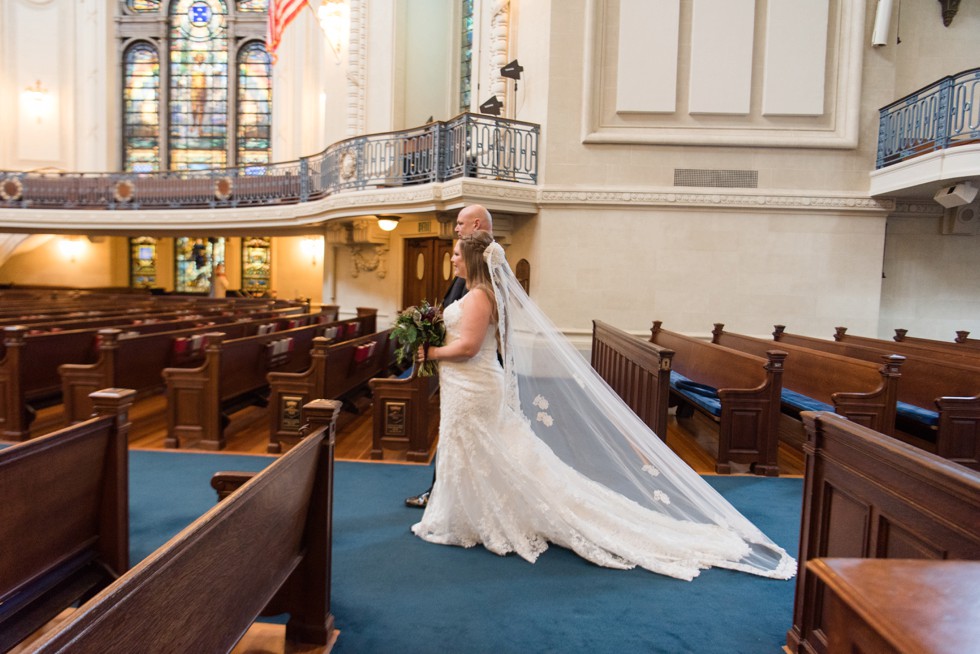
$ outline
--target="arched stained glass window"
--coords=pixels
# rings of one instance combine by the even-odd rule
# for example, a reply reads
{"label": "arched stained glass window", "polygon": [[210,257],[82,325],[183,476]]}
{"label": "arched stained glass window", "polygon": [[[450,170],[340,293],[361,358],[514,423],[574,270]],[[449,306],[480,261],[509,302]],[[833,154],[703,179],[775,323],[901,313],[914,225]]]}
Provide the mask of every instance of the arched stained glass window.
{"label": "arched stained glass window", "polygon": [[271,163],[271,82],[271,59],[263,42],[253,41],[245,46],[239,53],[238,64],[237,97],[238,118],[237,123],[237,162],[239,166]]}
{"label": "arched stained glass window", "polygon": [[269,0],[237,0],[237,9],[241,12],[266,12],[268,9]]}
{"label": "arched stained glass window", "polygon": [[159,54],[154,46],[145,42],[139,42],[130,46],[125,52],[123,115],[124,147],[124,170],[136,172],[146,172],[159,170],[160,152],[160,77]]}
{"label": "arched stained glass window", "polygon": [[460,46],[459,95],[459,111],[468,112],[471,108],[471,90],[474,28],[474,0],[461,0]]}
{"label": "arched stained glass window", "polygon": [[228,160],[228,55],[227,8],[224,0],[177,0],[171,4],[169,43],[170,51],[169,146],[170,150],[169,167],[174,170],[201,169],[227,166]]}
{"label": "arched stained glass window", "polygon": [[[271,66],[264,42],[269,0],[125,0],[124,10],[118,17],[118,34],[123,43],[123,87],[122,156],[124,169],[137,172],[198,169],[254,165],[271,161]],[[150,29],[146,13],[166,13],[166,23]],[[154,37],[146,34],[160,27]]]}

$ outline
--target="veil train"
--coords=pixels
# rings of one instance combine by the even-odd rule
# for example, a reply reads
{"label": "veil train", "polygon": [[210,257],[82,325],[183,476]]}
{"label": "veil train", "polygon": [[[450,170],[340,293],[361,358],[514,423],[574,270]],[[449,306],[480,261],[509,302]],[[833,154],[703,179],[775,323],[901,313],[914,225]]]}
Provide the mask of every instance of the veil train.
{"label": "veil train", "polygon": [[772,578],[787,579],[796,575],[796,561],[764,534],[667,447],[591,367],[528,296],[512,272],[498,243],[492,243],[484,253],[492,278],[497,303],[500,352],[504,366],[506,404],[527,418],[535,435],[566,464],[588,478],[663,516],[696,524],[716,525],[738,536],[749,547],[747,556],[715,565]]}

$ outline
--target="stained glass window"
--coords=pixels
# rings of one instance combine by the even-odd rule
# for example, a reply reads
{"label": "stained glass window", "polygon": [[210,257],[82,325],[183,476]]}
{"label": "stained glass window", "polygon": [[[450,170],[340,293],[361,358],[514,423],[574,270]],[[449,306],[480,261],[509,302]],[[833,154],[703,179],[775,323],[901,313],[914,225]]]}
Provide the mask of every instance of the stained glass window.
{"label": "stained glass window", "polygon": [[271,280],[271,239],[262,237],[245,237],[242,244],[242,290],[257,295],[264,295],[269,292]]}
{"label": "stained glass window", "polygon": [[171,4],[170,27],[170,69],[169,128],[170,168],[176,170],[213,168],[227,166],[228,110],[228,57],[227,8],[224,0],[177,0]]}
{"label": "stained glass window", "polygon": [[160,170],[160,75],[159,56],[155,47],[148,43],[140,42],[129,47],[125,54],[123,111],[124,155],[123,168],[128,171],[145,172]]}
{"label": "stained glass window", "polygon": [[239,53],[238,70],[237,106],[238,110],[237,131],[237,165],[242,166],[271,163],[271,82],[271,59],[266,50],[264,43],[255,41],[245,46]]}
{"label": "stained glass window", "polygon": [[156,285],[157,264],[156,239],[152,237],[136,237],[129,239],[130,247],[130,286],[136,288],[151,287]]}
{"label": "stained glass window", "polygon": [[240,12],[266,12],[268,9],[269,0],[237,0],[237,10]]}
{"label": "stained glass window", "polygon": [[202,238],[180,237],[175,239],[175,252],[176,266],[175,291],[179,293],[208,293],[210,289],[210,281],[214,265],[225,262],[225,238]]}
{"label": "stained glass window", "polygon": [[127,7],[134,12],[155,12],[159,10],[160,6],[160,0],[127,0]]}
{"label": "stained glass window", "polygon": [[459,108],[460,112],[469,112],[471,107],[471,90],[473,42],[474,0],[461,0],[460,51],[460,71]]}

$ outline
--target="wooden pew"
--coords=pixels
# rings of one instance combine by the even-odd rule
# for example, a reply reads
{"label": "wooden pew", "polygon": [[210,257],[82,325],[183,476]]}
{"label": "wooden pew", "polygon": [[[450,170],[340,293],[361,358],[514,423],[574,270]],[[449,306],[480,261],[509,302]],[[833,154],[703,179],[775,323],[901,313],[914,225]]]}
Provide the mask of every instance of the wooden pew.
{"label": "wooden pew", "polygon": [[[91,409],[87,394],[94,389],[113,386],[135,389],[140,397],[159,390],[165,386],[161,373],[166,367],[197,367],[204,361],[203,334],[220,329],[227,340],[240,338],[256,334],[261,327],[274,324],[277,331],[285,331],[290,325],[321,324],[328,327],[331,320],[336,318],[336,306],[323,308],[320,314],[300,314],[277,318],[263,313],[252,319],[229,322],[216,326],[212,324],[172,331],[125,338],[119,330],[100,330],[99,359],[91,364],[62,364],[59,369],[66,420],[70,422],[86,419]],[[178,352],[179,346],[184,346],[184,352]]]}
{"label": "wooden pew", "polygon": [[[924,440],[934,447],[937,455],[980,470],[980,366],[928,358],[919,354],[907,353],[898,383],[896,414],[896,425],[902,431]],[[786,333],[783,325],[776,325],[773,336],[780,345],[787,344],[828,352],[866,361],[876,361],[893,351],[890,342],[884,341],[881,347],[858,345],[848,341],[837,342]]]}
{"label": "wooden pew", "polygon": [[662,439],[666,439],[669,401],[671,363],[675,353],[670,349],[640,339],[599,320],[593,320],[593,331],[591,351],[591,364],[594,369],[643,421]]}
{"label": "wooden pew", "polygon": [[339,399],[359,389],[366,387],[371,379],[386,374],[394,362],[394,349],[390,329],[337,343],[324,338],[314,338],[309,367],[301,372],[270,372],[267,377],[269,388],[270,441],[267,447],[268,453],[282,452],[282,442],[293,443],[301,438],[300,428],[304,421],[302,410],[304,404],[314,398]]}
{"label": "wooden pew", "polygon": [[893,355],[880,355],[881,365],[836,354],[818,351],[790,344],[778,343],[724,331],[723,323],[715,323],[713,331],[713,342],[741,351],[758,355],[775,345],[787,351],[787,364],[783,379],[782,405],[789,414],[797,415],[803,410],[831,410],[857,423],[887,434],[894,434],[899,370],[904,358]]}
{"label": "wooden pew", "polygon": [[826,590],[808,568],[807,562],[821,557],[980,560],[980,473],[971,470],[827,412],[803,412],[802,417],[808,437],[804,447],[806,468],[793,624],[787,635],[787,649],[793,653],[829,654],[824,626],[826,619]]}
{"label": "wooden pew", "polygon": [[895,328],[894,342],[928,345],[933,347],[938,346],[949,349],[954,352],[962,353],[974,356],[980,355],[980,340],[967,338],[971,332],[963,330],[956,331],[957,336],[950,342],[931,339],[912,337],[907,335],[908,329]]}
{"label": "wooden pew", "polygon": [[96,417],[66,429],[0,450],[0,594],[0,651],[6,651],[79,599],[91,595],[125,572],[129,566],[128,481],[128,410],[135,394],[130,390],[106,389],[93,394]]}
{"label": "wooden pew", "polygon": [[312,428],[300,444],[278,459],[93,598],[81,605],[66,621],[31,645],[30,652],[77,654],[167,654],[175,652],[230,652],[258,615],[291,614],[286,627],[286,642],[296,647],[328,644],[335,631],[331,605],[331,581],[334,432],[339,403],[319,400],[304,407]]}
{"label": "wooden pew", "polygon": [[834,336],[834,341],[839,343],[885,349],[894,353],[903,355],[929,358],[939,360],[965,363],[976,366],[980,364],[980,351],[954,344],[945,344],[933,345],[920,342],[902,341],[895,341],[857,336],[846,334],[846,327],[837,327]]}
{"label": "wooden pew", "polygon": [[401,375],[394,377],[374,377],[368,383],[372,395],[373,427],[371,458],[375,460],[383,459],[384,449],[405,450],[407,461],[427,462],[438,430],[439,416],[438,375],[423,377],[417,376],[418,366],[414,366]]}
{"label": "wooden pew", "polygon": [[[764,357],[755,356],[662,329],[660,321],[653,321],[650,342],[673,351],[671,383],[673,397],[684,399],[686,407],[695,407],[719,423],[719,440],[716,470],[719,474],[730,474],[732,463],[750,464],[757,475],[778,476],[779,470],[777,462],[779,403],[785,354],[777,350],[768,351]],[[714,391],[713,397],[707,397],[704,391]]]}
{"label": "wooden pew", "polygon": [[295,372],[306,370],[311,364],[311,347],[315,337],[329,328],[336,338],[349,339],[356,333],[363,333],[376,325],[376,309],[358,309],[360,317],[346,320],[335,326],[315,324],[277,332],[226,340],[223,333],[217,332],[204,335],[204,364],[195,368],[166,368],[161,373],[166,384],[168,433],[164,446],[175,448],[186,442],[196,442],[198,447],[217,450],[225,448],[224,431],[230,421],[230,414],[249,405],[266,405],[267,375],[270,371]]}

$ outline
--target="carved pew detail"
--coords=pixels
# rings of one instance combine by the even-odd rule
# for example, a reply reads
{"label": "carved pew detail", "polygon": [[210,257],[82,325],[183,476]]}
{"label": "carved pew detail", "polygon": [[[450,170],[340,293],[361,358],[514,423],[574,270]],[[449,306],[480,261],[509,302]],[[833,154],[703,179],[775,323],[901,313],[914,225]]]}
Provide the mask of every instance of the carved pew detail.
{"label": "carved pew detail", "polygon": [[599,320],[593,320],[593,332],[591,354],[591,365],[596,371],[643,421],[662,439],[666,439],[671,367],[674,351],[640,339]]}
{"label": "carved pew detail", "polygon": [[406,450],[407,461],[427,462],[437,431],[439,417],[438,376],[418,377],[416,365],[409,372],[408,377],[377,377],[369,381],[373,402],[373,431],[371,459],[382,460],[384,448]]}

